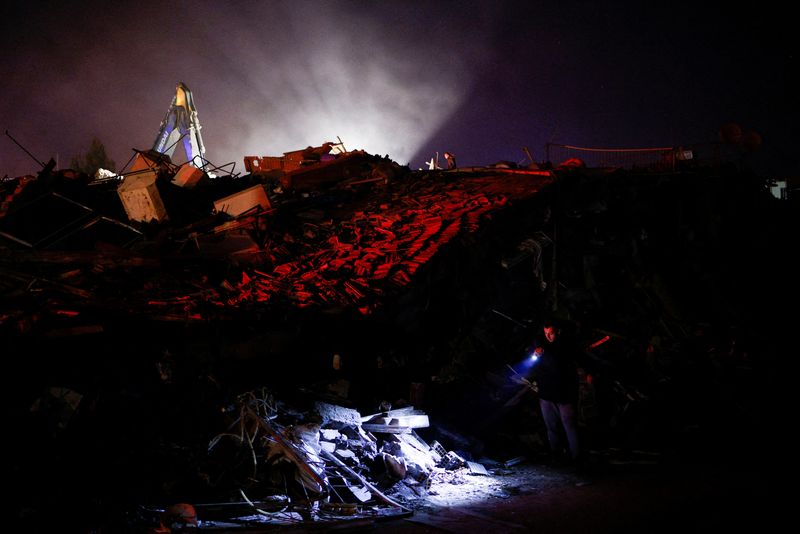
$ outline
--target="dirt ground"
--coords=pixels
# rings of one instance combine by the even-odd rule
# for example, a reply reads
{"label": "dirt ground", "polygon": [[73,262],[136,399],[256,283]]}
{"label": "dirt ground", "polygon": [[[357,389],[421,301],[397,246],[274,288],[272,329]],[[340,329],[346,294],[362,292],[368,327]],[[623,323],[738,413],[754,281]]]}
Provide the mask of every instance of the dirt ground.
{"label": "dirt ground", "polygon": [[509,467],[499,466],[489,467],[486,474],[477,474],[468,467],[453,471],[435,470],[431,476],[429,489],[416,491],[400,484],[401,491],[390,491],[385,494],[405,508],[407,513],[373,519],[366,517],[320,522],[304,522],[291,526],[256,528],[246,532],[329,532],[440,533],[551,532],[632,533],[777,531],[786,520],[786,497],[781,493],[775,464],[755,457],[728,458],[708,462],[647,453],[614,451],[594,451],[588,472],[577,474],[571,469],[546,466],[529,459]]}
{"label": "dirt ground", "polygon": [[521,464],[508,469],[495,470],[488,476],[459,473],[448,475],[449,480],[433,484],[427,498],[409,502],[414,515],[375,526],[382,532],[447,532],[472,533],[528,531],[535,532],[713,532],[746,528],[756,531],[774,531],[781,522],[780,494],[770,470],[751,465],[673,463],[662,459],[654,462],[646,459],[597,459],[589,473],[580,475],[567,471],[530,463]]}

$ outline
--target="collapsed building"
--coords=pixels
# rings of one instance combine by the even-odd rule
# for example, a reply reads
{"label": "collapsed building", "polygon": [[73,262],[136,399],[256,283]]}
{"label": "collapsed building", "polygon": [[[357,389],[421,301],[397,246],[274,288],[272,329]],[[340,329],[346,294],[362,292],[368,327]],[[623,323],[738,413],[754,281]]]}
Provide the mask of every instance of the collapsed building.
{"label": "collapsed building", "polygon": [[[440,471],[511,465],[521,455],[534,457],[544,444],[532,392],[509,379],[538,326],[547,315],[559,315],[586,347],[595,365],[583,373],[581,423],[596,447],[659,448],[675,430],[722,428],[733,418],[757,416],[769,388],[765,373],[782,339],[756,347],[749,342],[755,328],[784,325],[773,311],[775,288],[749,285],[742,280],[781,280],[790,263],[783,249],[792,217],[750,174],[727,168],[649,172],[575,166],[544,168],[474,167],[415,171],[362,151],[346,151],[340,141],[274,156],[246,156],[246,175],[226,175],[203,159],[177,166],[163,151],[136,151],[130,171],[102,179],[47,165],[37,174],[3,181],[0,227],[0,332],[13,386],[6,390],[9,416],[23,436],[14,443],[14,480],[45,505],[101,503],[109,521],[165,522],[166,504],[194,502],[197,516],[207,521],[257,515],[261,523],[410,514],[407,496],[424,496]],[[19,509],[36,516],[41,506],[20,496]],[[88,477],[92,489],[80,495],[69,482]],[[763,262],[739,262],[743,247]]]}

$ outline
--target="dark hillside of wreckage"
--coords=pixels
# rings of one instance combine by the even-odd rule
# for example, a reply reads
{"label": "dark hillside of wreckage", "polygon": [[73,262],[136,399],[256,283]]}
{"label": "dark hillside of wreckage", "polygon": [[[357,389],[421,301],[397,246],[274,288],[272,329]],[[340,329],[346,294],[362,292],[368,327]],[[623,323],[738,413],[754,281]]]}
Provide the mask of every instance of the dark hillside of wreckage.
{"label": "dark hillside of wreckage", "polygon": [[[308,191],[281,190],[257,176],[221,177],[190,192],[159,183],[171,221],[152,224],[130,224],[117,202],[114,183],[93,184],[84,177],[49,171],[2,184],[9,201],[1,217],[0,282],[6,420],[17,436],[8,455],[15,485],[57,508],[82,503],[83,496],[45,481],[87,479],[100,485],[119,484],[125,488],[108,491],[121,501],[138,501],[143,493],[167,501],[179,491],[159,479],[175,480],[162,444],[203,443],[225,426],[224,413],[240,392],[264,387],[287,399],[323,398],[371,414],[381,402],[421,407],[444,428],[456,428],[469,437],[475,455],[511,456],[531,449],[517,426],[525,414],[502,406],[509,385],[506,366],[519,360],[539,322],[549,313],[561,317],[586,344],[608,337],[594,352],[597,376],[650,392],[667,377],[669,386],[657,392],[660,405],[648,427],[597,434],[607,445],[623,439],[653,444],[676,428],[699,428],[717,441],[731,438],[731,421],[756,420],[781,393],[774,387],[789,324],[780,309],[792,276],[789,250],[796,217],[788,203],[772,198],[759,179],[734,167],[659,174],[608,169],[559,169],[531,173],[488,168],[447,171],[413,171],[365,153],[359,173]],[[270,211],[232,218],[210,212],[213,200],[263,182],[270,199]],[[80,409],[70,416],[57,412],[34,418],[31,408],[46,388],[55,386],[81,393]],[[333,354],[340,355],[341,368],[331,369]],[[348,389],[331,387],[344,379]]]}

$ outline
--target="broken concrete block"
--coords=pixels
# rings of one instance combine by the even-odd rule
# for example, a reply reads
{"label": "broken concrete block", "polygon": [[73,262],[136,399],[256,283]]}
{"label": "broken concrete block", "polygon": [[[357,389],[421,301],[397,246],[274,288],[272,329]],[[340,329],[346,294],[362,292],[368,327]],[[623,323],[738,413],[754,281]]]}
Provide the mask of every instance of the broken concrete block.
{"label": "broken concrete block", "polygon": [[253,209],[259,207],[263,210],[268,210],[271,206],[263,185],[259,184],[214,201],[214,210],[219,213],[225,213],[232,217],[236,217]]}
{"label": "broken concrete block", "polygon": [[157,175],[150,170],[142,173],[128,175],[117,189],[118,195],[130,220],[141,222],[150,222],[154,220],[160,222],[168,219],[167,212],[156,185]]}
{"label": "broken concrete block", "polygon": [[365,423],[361,425],[366,431],[370,432],[374,432],[390,434],[395,434],[410,433],[412,428],[403,426],[380,424]]}
{"label": "broken concrete block", "polygon": [[435,462],[438,463],[444,458],[447,453],[446,449],[437,441],[435,439],[430,446],[430,453],[434,459]]}
{"label": "broken concrete block", "polygon": [[188,163],[184,163],[180,168],[173,178],[172,183],[184,188],[189,189],[194,188],[204,176],[204,172],[200,169]]}
{"label": "broken concrete block", "polygon": [[336,450],[336,454],[341,458],[346,459],[351,459],[355,457],[355,455],[352,451],[345,449],[338,449],[340,450]]}
{"label": "broken concrete block", "polygon": [[282,157],[266,156],[261,157],[257,156],[246,156],[244,159],[244,163],[246,171],[252,174],[264,174],[274,170],[283,170],[284,158]]}
{"label": "broken concrete block", "polygon": [[444,457],[440,463],[443,468],[447,470],[454,470],[462,467],[466,465],[466,462],[463,458],[453,451],[449,451]]}
{"label": "broken concrete block", "polygon": [[415,464],[422,470],[429,471],[435,466],[438,460],[434,460],[434,456],[429,451],[420,449],[416,447],[416,442],[410,433],[406,435],[398,435],[400,450],[408,465]]}
{"label": "broken concrete block", "polygon": [[315,403],[315,409],[325,423],[331,421],[335,421],[348,424],[356,425],[360,425],[361,416],[358,411],[348,408],[319,401]]}
{"label": "broken concrete block", "polygon": [[347,449],[336,449],[333,454],[339,459],[345,463],[354,466],[359,464],[359,461],[354,452]]}
{"label": "broken concrete block", "polygon": [[147,151],[136,151],[135,156],[130,168],[130,173],[138,173],[138,171],[143,171],[150,170],[156,173],[162,171],[168,171],[173,167],[170,157],[166,155],[153,150]]}
{"label": "broken concrete block", "polygon": [[321,438],[328,441],[333,441],[340,437],[341,437],[341,433],[337,429],[327,428],[320,429]]}
{"label": "broken concrete block", "polygon": [[355,497],[362,503],[366,503],[372,498],[372,494],[370,490],[364,486],[349,486],[348,488],[353,495]]}
{"label": "broken concrete block", "polygon": [[[429,489],[430,477],[432,469],[420,465],[413,462],[407,461],[407,476],[415,482],[427,485],[426,489]],[[409,482],[408,477],[405,481]]]}
{"label": "broken concrete block", "polygon": [[466,461],[467,466],[470,470],[470,474],[481,475],[488,475],[486,468],[482,464],[475,462],[470,461]]}

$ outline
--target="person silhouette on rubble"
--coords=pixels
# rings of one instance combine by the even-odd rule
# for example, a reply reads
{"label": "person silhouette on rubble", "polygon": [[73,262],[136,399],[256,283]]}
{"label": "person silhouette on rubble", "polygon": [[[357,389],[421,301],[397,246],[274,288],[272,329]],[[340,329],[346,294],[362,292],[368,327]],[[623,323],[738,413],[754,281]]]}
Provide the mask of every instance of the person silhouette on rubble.
{"label": "person silhouette on rubble", "polygon": [[[579,376],[578,372],[579,348],[566,335],[562,335],[561,327],[553,320],[547,319],[542,326],[542,334],[534,342],[534,350],[531,357],[535,362],[531,371],[532,378],[537,383],[540,407],[552,456],[552,462],[556,464],[570,464],[577,469],[582,469],[583,459],[578,424]],[[562,438],[566,438],[566,449]]]}

